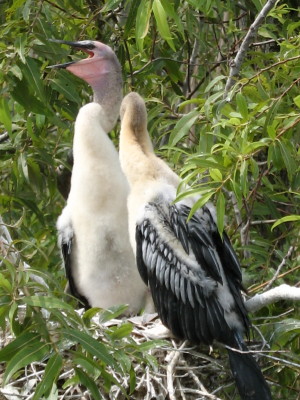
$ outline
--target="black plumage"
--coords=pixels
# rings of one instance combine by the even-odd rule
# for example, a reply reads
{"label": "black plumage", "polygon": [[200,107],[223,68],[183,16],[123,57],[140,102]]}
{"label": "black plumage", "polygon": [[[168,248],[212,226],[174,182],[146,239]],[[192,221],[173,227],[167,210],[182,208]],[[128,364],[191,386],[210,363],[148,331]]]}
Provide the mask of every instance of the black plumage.
{"label": "black plumage", "polygon": [[[252,356],[244,351],[248,350],[242,339],[243,334],[249,335],[250,323],[241,293],[243,289],[241,271],[239,262],[226,233],[221,237],[209,208],[205,206],[197,212],[187,221],[191,208],[183,204],[168,205],[165,209],[155,201],[147,204],[144,211],[145,219],[136,226],[137,263],[140,274],[145,283],[150,287],[155,306],[162,321],[173,333],[176,337],[189,340],[194,343],[203,343],[210,345],[215,339],[233,349],[228,349],[230,365],[240,393],[244,400],[267,400],[271,399],[270,391],[256,362]],[[222,304],[222,296],[227,297],[230,304]],[[222,290],[228,294],[221,294]]]}

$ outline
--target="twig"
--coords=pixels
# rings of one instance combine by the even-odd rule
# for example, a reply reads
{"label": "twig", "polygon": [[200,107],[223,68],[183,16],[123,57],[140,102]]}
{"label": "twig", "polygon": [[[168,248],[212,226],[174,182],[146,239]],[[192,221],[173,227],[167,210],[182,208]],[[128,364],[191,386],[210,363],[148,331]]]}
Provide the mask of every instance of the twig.
{"label": "twig", "polygon": [[295,287],[285,284],[279,286],[269,290],[269,291],[256,295],[252,298],[246,301],[245,305],[249,312],[255,312],[264,307],[268,305],[276,302],[281,300],[300,301],[300,288]]}
{"label": "twig", "polygon": [[186,346],[187,342],[188,341],[184,341],[180,347],[169,354],[168,359],[170,361],[167,367],[167,387],[170,400],[176,400],[175,391],[173,383],[173,375],[175,367],[181,354],[180,350],[181,350]]}
{"label": "twig", "polygon": [[254,75],[249,78],[248,78],[247,82],[242,85],[242,88],[247,85],[248,85],[250,81],[256,78],[263,73],[279,65],[285,64],[291,61],[295,61],[300,59],[300,55],[279,61],[273,64],[261,69]]}
{"label": "twig", "polygon": [[226,98],[230,89],[235,84],[235,79],[238,75],[243,61],[247,52],[251,41],[256,34],[259,28],[263,22],[269,12],[274,6],[277,0],[268,0],[267,2],[258,15],[255,20],[251,25],[246,35],[236,56],[232,61],[230,67],[230,71],[228,79],[225,87],[224,98]]}
{"label": "twig", "polygon": [[200,389],[199,391],[198,389],[198,394],[205,397],[209,399],[216,400],[221,400],[221,399],[214,395],[208,392],[207,390],[194,372],[189,369],[189,371],[188,373]]}
{"label": "twig", "polygon": [[273,277],[268,283],[265,287],[263,291],[264,292],[268,290],[276,280],[277,279],[279,275],[281,270],[286,263],[287,260],[291,255],[294,249],[293,245],[292,247],[291,245],[287,253],[283,258],[281,263],[279,265]]}
{"label": "twig", "polygon": [[[266,286],[270,281],[271,280],[264,282],[261,284],[250,289],[248,289],[248,294],[255,292],[260,289]],[[300,265],[297,266],[279,275],[278,278],[282,278],[287,275],[299,269],[300,269]]]}

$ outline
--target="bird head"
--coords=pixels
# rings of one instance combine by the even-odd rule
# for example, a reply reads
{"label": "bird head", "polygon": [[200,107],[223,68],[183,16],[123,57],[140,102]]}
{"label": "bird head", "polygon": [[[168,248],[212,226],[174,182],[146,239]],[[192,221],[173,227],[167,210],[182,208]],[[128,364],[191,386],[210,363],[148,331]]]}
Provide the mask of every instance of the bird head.
{"label": "bird head", "polygon": [[114,73],[117,75],[121,75],[121,68],[118,60],[113,50],[109,46],[97,41],[86,40],[82,41],[50,40],[57,43],[65,44],[82,51],[88,54],[88,57],[80,60],[50,66],[49,68],[64,68],[85,81],[96,91],[99,84],[104,79],[110,74]]}

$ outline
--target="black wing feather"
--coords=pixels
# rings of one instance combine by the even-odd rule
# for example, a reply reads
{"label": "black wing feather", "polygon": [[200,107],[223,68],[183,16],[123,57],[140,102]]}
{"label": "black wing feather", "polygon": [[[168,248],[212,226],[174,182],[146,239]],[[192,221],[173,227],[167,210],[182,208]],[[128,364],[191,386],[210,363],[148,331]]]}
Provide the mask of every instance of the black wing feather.
{"label": "black wing feather", "polygon": [[72,259],[71,255],[72,251],[73,238],[70,238],[66,241],[62,240],[61,247],[61,248],[64,264],[66,275],[69,285],[70,293],[79,300],[79,301],[87,310],[90,306],[89,303],[85,296],[83,296],[78,292],[74,279],[72,272]]}
{"label": "black wing feather", "polygon": [[[208,209],[204,207],[200,213],[194,215],[187,223],[187,218],[190,212],[190,208],[184,205],[170,205],[166,211],[154,203],[150,203],[145,207],[151,210],[150,216],[145,218],[136,228],[137,256],[137,265],[142,278],[150,287],[155,306],[163,323],[170,328],[176,336],[198,342],[210,343],[215,339],[222,342],[231,341],[232,330],[226,321],[223,308],[217,296],[217,286],[223,284],[222,272],[226,277],[229,289],[235,301],[234,308],[246,332],[250,325],[240,292],[242,288],[240,266],[226,234],[223,241],[218,233],[216,225]],[[192,250],[198,264],[197,269],[189,265]],[[185,253],[186,257],[178,255],[173,246],[178,247],[176,240],[182,245],[181,255]],[[155,212],[156,218],[150,218]]]}

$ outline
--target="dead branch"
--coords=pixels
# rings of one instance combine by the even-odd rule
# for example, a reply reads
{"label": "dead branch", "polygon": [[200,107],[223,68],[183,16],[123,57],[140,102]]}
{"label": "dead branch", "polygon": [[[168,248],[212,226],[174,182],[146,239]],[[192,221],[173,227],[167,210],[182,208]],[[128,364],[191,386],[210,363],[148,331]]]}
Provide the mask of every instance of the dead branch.
{"label": "dead branch", "polygon": [[262,24],[264,20],[267,16],[270,10],[275,6],[276,0],[268,0],[267,2],[258,15],[250,27],[245,37],[235,58],[231,61],[230,66],[230,71],[228,79],[226,83],[224,97],[225,99],[227,96],[229,91],[234,84],[235,83],[235,79],[238,75],[240,71],[242,64],[248,50],[251,41],[257,33],[258,29]]}
{"label": "dead branch", "polygon": [[300,301],[300,288],[295,287],[285,284],[279,286],[269,290],[266,292],[256,295],[252,298],[246,301],[245,305],[249,312],[255,312],[268,305],[276,302],[281,300],[296,301]]}

